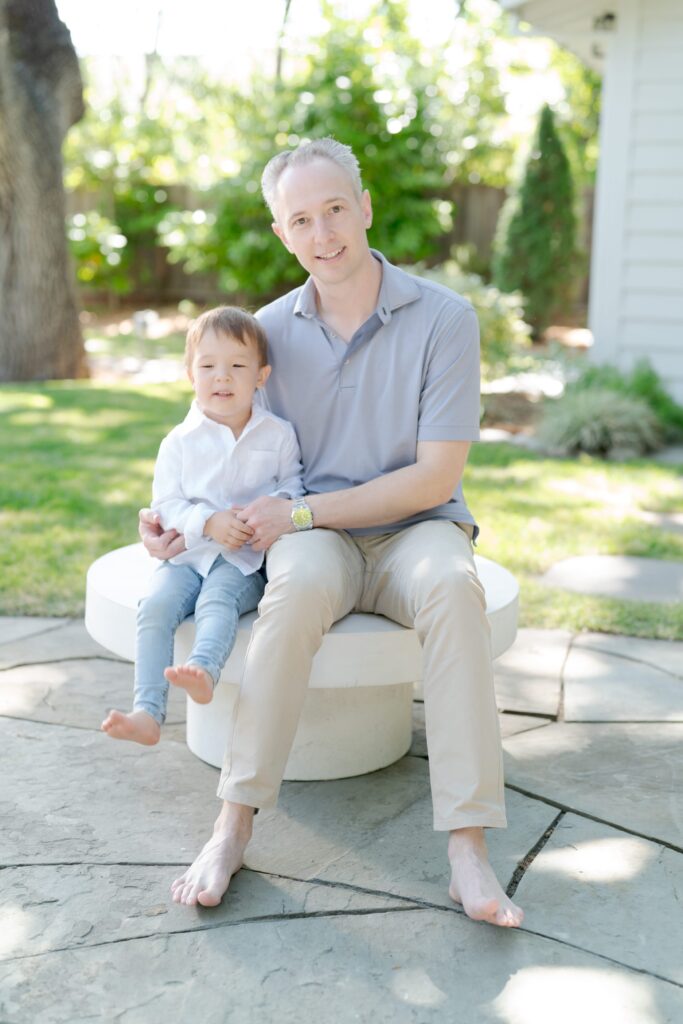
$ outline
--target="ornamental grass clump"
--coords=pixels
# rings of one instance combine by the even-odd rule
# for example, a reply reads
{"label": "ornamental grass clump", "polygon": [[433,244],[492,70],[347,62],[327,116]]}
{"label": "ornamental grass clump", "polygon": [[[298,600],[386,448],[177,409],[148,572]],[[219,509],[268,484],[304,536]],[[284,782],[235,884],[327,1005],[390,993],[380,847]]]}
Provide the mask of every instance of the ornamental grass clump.
{"label": "ornamental grass clump", "polygon": [[634,458],[656,450],[662,445],[662,433],[656,417],[646,402],[605,388],[591,388],[584,390],[567,391],[562,398],[547,402],[539,431],[539,440],[554,454],[569,456],[582,452],[610,459]]}

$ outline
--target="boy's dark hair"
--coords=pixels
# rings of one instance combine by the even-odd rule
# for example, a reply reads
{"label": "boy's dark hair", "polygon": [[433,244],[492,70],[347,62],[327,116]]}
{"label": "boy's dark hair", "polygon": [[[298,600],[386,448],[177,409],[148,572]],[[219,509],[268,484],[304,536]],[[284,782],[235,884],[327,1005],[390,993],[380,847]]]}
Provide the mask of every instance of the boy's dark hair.
{"label": "boy's dark hair", "polygon": [[196,349],[205,331],[211,329],[217,333],[221,333],[233,338],[242,344],[247,345],[251,342],[256,346],[260,367],[268,364],[267,338],[264,329],[255,317],[238,307],[222,306],[206,311],[190,324],[186,338],[185,359],[186,366],[190,366]]}

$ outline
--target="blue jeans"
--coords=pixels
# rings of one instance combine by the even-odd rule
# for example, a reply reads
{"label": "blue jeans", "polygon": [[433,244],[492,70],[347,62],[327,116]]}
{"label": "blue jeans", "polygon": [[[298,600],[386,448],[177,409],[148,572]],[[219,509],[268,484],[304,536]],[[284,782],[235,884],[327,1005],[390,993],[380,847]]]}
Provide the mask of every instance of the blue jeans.
{"label": "blue jeans", "polygon": [[204,579],[190,566],[162,562],[152,577],[148,594],[139,604],[137,618],[135,683],[133,711],[144,710],[162,724],[165,718],[169,684],[164,676],[164,669],[173,664],[175,631],[182,621],[195,611],[195,638],[189,662],[206,670],[216,685],[223,667],[233,647],[240,615],[256,608],[264,592],[265,580],[260,570],[245,577],[239,569],[219,555]]}

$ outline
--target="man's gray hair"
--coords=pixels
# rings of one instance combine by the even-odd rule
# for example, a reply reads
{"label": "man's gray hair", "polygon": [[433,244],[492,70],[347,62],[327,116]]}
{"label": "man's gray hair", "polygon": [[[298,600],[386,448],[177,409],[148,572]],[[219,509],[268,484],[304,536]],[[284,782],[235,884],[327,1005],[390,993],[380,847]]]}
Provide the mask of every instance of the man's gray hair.
{"label": "man's gray hair", "polygon": [[343,144],[331,137],[325,138],[303,142],[297,148],[280,152],[267,163],[262,175],[261,184],[263,197],[273,216],[277,220],[275,206],[277,186],[279,179],[287,167],[304,165],[320,158],[327,159],[340,166],[349,176],[355,193],[359,199],[363,193],[359,163],[350,146]]}

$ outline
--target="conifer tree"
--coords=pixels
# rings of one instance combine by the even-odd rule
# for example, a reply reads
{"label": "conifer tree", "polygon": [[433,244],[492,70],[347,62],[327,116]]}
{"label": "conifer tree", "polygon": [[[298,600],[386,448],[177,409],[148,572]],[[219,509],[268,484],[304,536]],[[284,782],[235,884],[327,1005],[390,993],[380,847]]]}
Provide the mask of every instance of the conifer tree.
{"label": "conifer tree", "polygon": [[578,268],[576,216],[574,206],[574,191],[570,166],[557,130],[552,110],[546,104],[541,111],[538,127],[519,188],[505,204],[499,220],[493,265],[494,282],[504,291],[521,291],[524,297],[525,319],[531,324],[536,338],[552,322],[552,318],[571,298]]}

